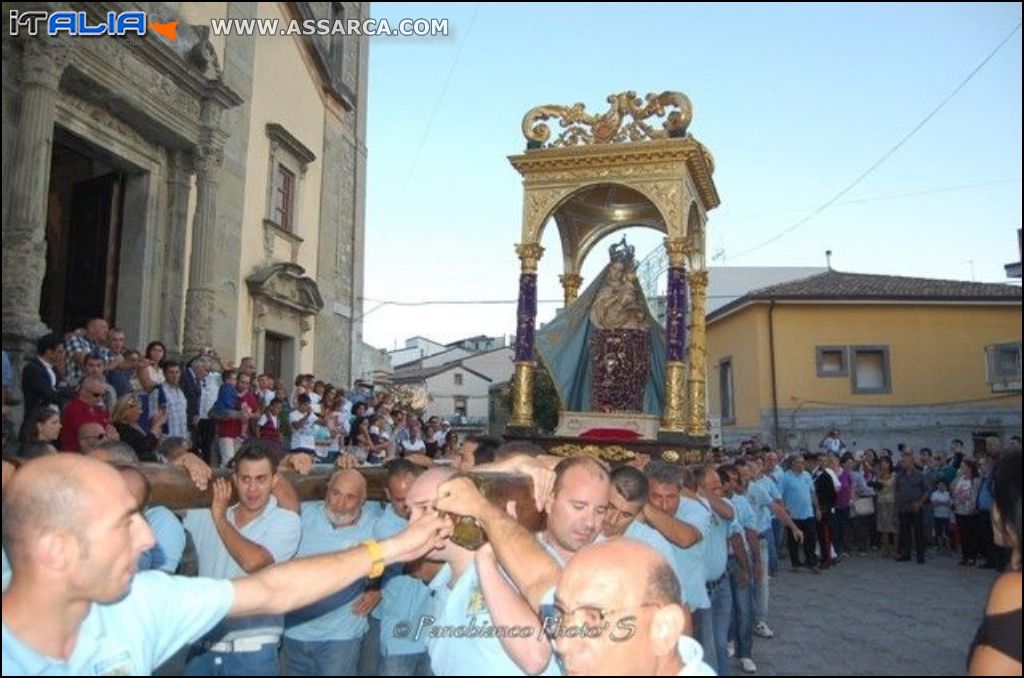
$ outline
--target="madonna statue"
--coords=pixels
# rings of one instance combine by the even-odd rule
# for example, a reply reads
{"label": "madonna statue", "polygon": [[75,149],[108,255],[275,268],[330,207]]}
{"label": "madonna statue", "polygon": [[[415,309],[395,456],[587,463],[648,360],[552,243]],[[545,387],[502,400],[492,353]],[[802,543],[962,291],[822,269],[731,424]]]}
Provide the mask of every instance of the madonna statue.
{"label": "madonna statue", "polygon": [[664,389],[664,331],[651,315],[635,272],[634,247],[627,245],[624,238],[609,249],[610,263],[578,299],[537,334],[537,348],[555,383],[564,409],[572,411],[661,413]]}

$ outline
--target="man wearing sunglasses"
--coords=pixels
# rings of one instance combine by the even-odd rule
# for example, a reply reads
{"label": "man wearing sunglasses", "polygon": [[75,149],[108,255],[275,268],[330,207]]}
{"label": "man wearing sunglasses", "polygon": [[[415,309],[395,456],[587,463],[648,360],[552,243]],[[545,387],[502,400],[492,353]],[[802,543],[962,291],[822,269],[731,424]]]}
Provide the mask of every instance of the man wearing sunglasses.
{"label": "man wearing sunglasses", "polygon": [[107,385],[104,380],[96,377],[86,377],[79,385],[77,397],[66,406],[62,415],[61,451],[81,451],[78,436],[79,428],[84,424],[91,422],[102,426],[108,438],[118,439],[117,431],[110,424],[107,411],[103,406],[103,400]]}

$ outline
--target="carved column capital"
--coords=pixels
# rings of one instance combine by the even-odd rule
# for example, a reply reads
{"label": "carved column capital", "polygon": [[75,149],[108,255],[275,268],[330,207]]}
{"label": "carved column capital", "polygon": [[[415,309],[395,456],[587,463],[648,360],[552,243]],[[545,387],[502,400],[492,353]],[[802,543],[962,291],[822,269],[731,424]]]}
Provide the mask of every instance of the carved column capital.
{"label": "carved column capital", "polygon": [[677,267],[684,266],[693,250],[692,244],[687,238],[673,237],[667,237],[664,241],[665,250],[668,256],[670,266]]}
{"label": "carved column capital", "polygon": [[70,59],[70,52],[66,46],[43,43],[43,39],[30,37],[23,40],[22,49],[21,70],[19,76],[22,85],[37,85],[56,91],[61,77]]}
{"label": "carved column capital", "polygon": [[544,248],[537,243],[526,243],[515,245],[516,252],[521,261],[521,272],[526,273],[536,273],[538,263],[544,252]]}
{"label": "carved column capital", "polygon": [[564,290],[565,304],[567,308],[578,296],[583,280],[581,274],[572,273],[569,273],[558,276]]}

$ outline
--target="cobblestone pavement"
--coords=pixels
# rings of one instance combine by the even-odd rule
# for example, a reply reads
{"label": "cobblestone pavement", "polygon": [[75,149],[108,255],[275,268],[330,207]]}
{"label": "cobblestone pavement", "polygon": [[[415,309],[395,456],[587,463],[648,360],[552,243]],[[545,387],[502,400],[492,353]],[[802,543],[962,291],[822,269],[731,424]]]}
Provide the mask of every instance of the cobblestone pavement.
{"label": "cobblestone pavement", "polygon": [[[886,560],[875,554],[848,559],[833,569],[819,575],[792,572],[786,561],[773,581],[767,621],[776,634],[773,639],[754,638],[753,655],[759,675],[964,675],[966,652],[981,619],[990,586],[996,576],[994,571],[957,566],[958,557],[929,553],[926,565]],[[743,674],[736,663],[731,667],[733,675]]]}

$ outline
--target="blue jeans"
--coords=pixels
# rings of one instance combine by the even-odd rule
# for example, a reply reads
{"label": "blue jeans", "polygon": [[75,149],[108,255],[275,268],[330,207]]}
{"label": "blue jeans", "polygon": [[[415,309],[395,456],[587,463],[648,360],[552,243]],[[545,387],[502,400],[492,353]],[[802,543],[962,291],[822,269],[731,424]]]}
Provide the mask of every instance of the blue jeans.
{"label": "blue jeans", "polygon": [[281,657],[282,674],[290,676],[358,676],[358,659],[363,637],[349,640],[300,641],[285,637],[282,644]]}
{"label": "blue jeans", "polygon": [[236,652],[226,653],[207,651],[198,648],[187,664],[184,675],[193,676],[275,676],[279,675],[276,643],[267,643],[262,649],[252,652]]}
{"label": "blue jeans", "polygon": [[713,590],[709,592],[711,607],[703,614],[702,627],[702,644],[705,648],[705,661],[711,665],[719,675],[728,675],[730,666],[728,654],[728,643],[729,629],[732,618],[732,595],[727,576],[724,581]]}
{"label": "blue jeans", "polygon": [[767,572],[770,576],[774,576],[778,570],[778,554],[784,539],[785,527],[777,518],[772,517],[771,524],[771,528],[769,540],[768,563],[768,568]]}
{"label": "blue jeans", "polygon": [[384,676],[419,676],[432,675],[428,652],[421,652],[412,654],[380,656],[379,675]]}
{"label": "blue jeans", "polygon": [[736,657],[741,658],[751,658],[753,630],[752,605],[752,572],[748,573],[748,581],[742,586],[739,581],[740,569],[737,561],[734,557],[730,557],[728,563],[728,569],[730,585],[733,602],[730,638],[736,638]]}
{"label": "blue jeans", "polygon": [[[767,571],[763,571],[761,582],[751,582],[752,606],[752,618],[754,624],[766,623],[767,617],[769,593],[769,575]],[[769,553],[773,542],[773,534],[769,531],[762,534],[759,540],[760,550],[760,556],[762,564],[770,557]]]}
{"label": "blue jeans", "polygon": [[713,668],[716,661],[716,651],[714,641],[714,636],[711,612],[710,608],[695,610],[691,611],[691,616],[694,628],[692,636],[701,646],[704,654],[704,661]]}
{"label": "blue jeans", "polygon": [[358,675],[365,676],[373,676],[378,674],[378,669],[380,658],[380,645],[381,627],[380,620],[370,615],[368,618],[369,629],[363,637],[361,649],[358,664]]}

